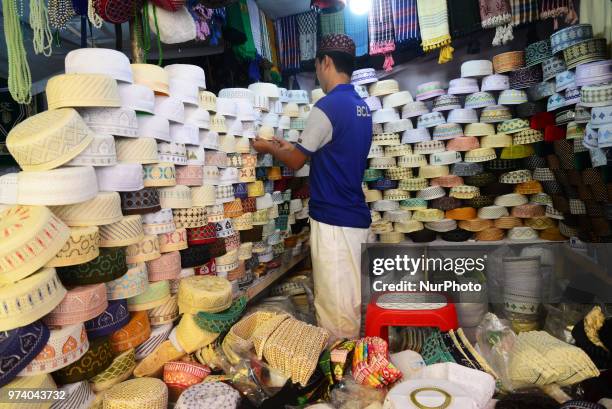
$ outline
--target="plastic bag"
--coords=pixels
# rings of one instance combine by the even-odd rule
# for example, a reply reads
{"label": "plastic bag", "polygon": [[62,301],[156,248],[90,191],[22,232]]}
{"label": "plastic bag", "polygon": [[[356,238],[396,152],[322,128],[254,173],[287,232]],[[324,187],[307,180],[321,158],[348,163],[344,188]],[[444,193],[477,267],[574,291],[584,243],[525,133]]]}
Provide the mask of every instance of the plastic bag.
{"label": "plastic bag", "polygon": [[503,389],[510,391],[513,389],[508,370],[511,352],[517,339],[516,335],[509,326],[503,322],[494,313],[486,313],[480,325],[478,326],[476,336],[481,355],[490,365],[495,372],[499,376]]}
{"label": "plastic bag", "polygon": [[382,405],[386,392],[385,390],[378,389],[374,389],[370,387],[360,385],[351,379],[346,379],[340,386],[332,391],[332,396],[331,403],[335,408],[346,409],[365,409],[369,407],[375,408],[375,404]]}

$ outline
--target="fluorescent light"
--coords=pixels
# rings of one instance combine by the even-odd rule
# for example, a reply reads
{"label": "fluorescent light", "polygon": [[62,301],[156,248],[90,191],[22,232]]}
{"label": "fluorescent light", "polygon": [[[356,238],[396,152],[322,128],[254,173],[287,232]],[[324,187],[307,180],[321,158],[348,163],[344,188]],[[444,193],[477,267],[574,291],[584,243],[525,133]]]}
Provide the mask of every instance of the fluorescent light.
{"label": "fluorescent light", "polygon": [[369,12],[371,7],[371,0],[349,0],[349,5],[350,9],[354,14],[361,15],[365,14]]}

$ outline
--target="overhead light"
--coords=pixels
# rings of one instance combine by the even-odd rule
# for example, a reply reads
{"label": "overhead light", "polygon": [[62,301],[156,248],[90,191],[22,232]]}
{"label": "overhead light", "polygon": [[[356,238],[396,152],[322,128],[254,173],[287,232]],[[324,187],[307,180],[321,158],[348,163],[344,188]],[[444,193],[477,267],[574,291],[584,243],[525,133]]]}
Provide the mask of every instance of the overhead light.
{"label": "overhead light", "polygon": [[359,15],[362,15],[367,13],[370,11],[372,0],[349,0],[349,7],[352,13]]}

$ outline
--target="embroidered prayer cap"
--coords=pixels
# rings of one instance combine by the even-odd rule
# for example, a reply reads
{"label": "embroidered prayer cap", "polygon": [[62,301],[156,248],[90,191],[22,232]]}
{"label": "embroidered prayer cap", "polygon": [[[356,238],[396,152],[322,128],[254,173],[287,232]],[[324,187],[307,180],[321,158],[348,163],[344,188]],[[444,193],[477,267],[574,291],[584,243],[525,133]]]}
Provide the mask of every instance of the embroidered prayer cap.
{"label": "embroidered prayer cap", "polygon": [[415,101],[405,104],[402,108],[402,119],[406,119],[416,117],[424,114],[429,112],[424,102],[420,101]]}
{"label": "embroidered prayer cap", "polygon": [[406,104],[413,101],[413,97],[409,91],[400,91],[392,94],[386,95],[383,99],[383,108],[397,108]]}
{"label": "embroidered prayer cap", "polygon": [[426,100],[445,94],[444,88],[441,83],[442,82],[436,81],[432,81],[424,83],[417,85],[416,98],[414,98],[418,101],[422,101]]}
{"label": "embroidered prayer cap", "polygon": [[525,91],[512,89],[513,90],[505,90],[500,93],[498,100],[499,105],[516,105],[527,102],[527,95]]}
{"label": "embroidered prayer cap", "polygon": [[485,92],[477,92],[466,96],[465,103],[465,108],[471,108],[473,109],[496,105],[496,101],[494,97],[491,93]]}
{"label": "embroidered prayer cap", "polygon": [[158,94],[165,95],[169,95],[169,77],[167,72],[163,68],[153,64],[131,64],[132,71],[133,75],[134,83],[144,85],[148,87]]}
{"label": "embroidered prayer cap", "polygon": [[157,409],[162,409],[168,407],[168,388],[161,380],[147,377],[143,377],[122,382],[114,386],[105,393],[103,400],[105,409],[134,409],[138,408]]}
{"label": "embroidered prayer cap", "polygon": [[77,323],[72,325],[65,325],[61,327],[53,327],[50,331],[46,344],[34,360],[29,363],[19,375],[22,376],[34,376],[53,372],[73,363],[83,356],[89,348],[89,344],[83,323]]}
{"label": "embroidered prayer cap", "polygon": [[50,335],[50,331],[44,323],[40,321],[36,321],[32,323],[9,331],[0,332],[0,360],[3,364],[3,370],[0,376],[0,386],[3,386],[10,382],[25,368],[33,361],[46,345]]}
{"label": "embroidered prayer cap", "polygon": [[477,114],[475,110],[470,108],[460,108],[451,110],[447,118],[447,122],[460,124],[467,123],[474,123],[478,122],[478,118]]}
{"label": "embroidered prayer cap", "polygon": [[591,38],[572,45],[563,51],[563,54],[567,69],[572,69],[577,67],[578,65],[607,59],[607,53],[606,38]]}
{"label": "embroidered prayer cap", "polygon": [[89,320],[84,323],[88,338],[92,339],[109,335],[126,325],[130,319],[126,300],[121,299],[109,301],[106,310],[99,315]]}
{"label": "embroidered prayer cap", "polygon": [[108,306],[105,284],[99,283],[100,284],[87,285],[74,287],[69,290],[63,300],[44,318],[44,322],[49,325],[56,325],[60,326],[81,323],[100,315]]}
{"label": "embroidered prayer cap", "polygon": [[318,52],[322,53],[327,52],[338,52],[348,54],[354,57],[355,55],[355,44],[353,40],[348,36],[344,34],[330,34],[322,37],[318,48]]}
{"label": "embroidered prayer cap", "polygon": [[48,170],[61,166],[81,153],[93,141],[94,133],[87,126],[75,109],[68,108],[46,111],[30,117],[11,129],[6,140],[6,146],[11,154],[23,169],[27,171]]}
{"label": "embroidered prayer cap", "polygon": [[510,85],[509,84],[509,80],[508,76],[499,74],[494,74],[483,78],[482,80],[481,91],[501,91],[509,89]]}
{"label": "embroidered prayer cap", "polygon": [[0,267],[0,283],[11,283],[28,276],[52,260],[70,238],[70,231],[66,225],[46,207],[14,206],[0,212],[0,228],[3,232],[3,245],[0,251],[1,258]]}
{"label": "embroidered prayer cap", "polygon": [[48,82],[45,90],[46,92],[48,105],[50,110],[69,107],[121,107],[121,101],[117,86],[116,80],[107,75],[99,74],[62,74],[52,77]]}
{"label": "embroidered prayer cap", "polygon": [[117,158],[115,144],[115,140],[112,134],[94,134],[92,142],[80,153],[73,159],[67,163],[67,166],[114,166],[117,162]]}
{"label": "embroidered prayer cap", "polygon": [[501,105],[495,105],[493,106],[485,107],[482,111],[480,117],[480,122],[487,123],[494,123],[501,122],[508,119],[513,118],[508,107]]}
{"label": "embroidered prayer cap", "polygon": [[81,48],[69,52],[65,58],[65,73],[70,74],[77,73],[84,74],[84,73],[109,75],[116,80],[128,83],[132,83],[133,79],[129,60],[126,55],[116,50],[101,48]]}
{"label": "embroidered prayer cap", "polygon": [[587,85],[597,85],[607,83],[612,81],[612,60],[608,59],[608,60],[582,64],[576,67],[575,81],[575,85],[579,87]]}
{"label": "embroidered prayer cap", "polygon": [[493,65],[491,61],[487,60],[473,60],[462,63],[461,68],[461,78],[472,77],[482,77],[493,74]]}
{"label": "embroidered prayer cap", "polygon": [[90,226],[88,227],[72,227],[70,233],[70,237],[54,258],[46,264],[50,267],[59,267],[85,263],[99,256],[99,243],[100,241],[99,230],[97,226]]}
{"label": "embroidered prayer cap", "polygon": [[521,50],[522,51],[512,51],[499,54],[495,55],[492,60],[493,66],[495,73],[503,73],[515,70],[524,66],[525,62],[525,52]]}
{"label": "embroidered prayer cap", "polygon": [[471,94],[479,91],[478,83],[476,79],[470,78],[458,78],[450,81],[449,83],[448,94],[452,95]]}
{"label": "embroidered prayer cap", "polygon": [[552,51],[552,53],[556,54],[566,49],[575,44],[593,37],[593,27],[589,24],[575,24],[557,31],[552,34],[550,39]]}
{"label": "embroidered prayer cap", "polygon": [[351,78],[351,83],[358,85],[362,85],[372,83],[378,81],[375,70],[374,68],[363,68],[365,69],[360,69],[353,71]]}
{"label": "embroidered prayer cap", "polygon": [[169,75],[180,79],[185,81],[189,81],[201,89],[206,89],[205,75],[204,70],[200,67],[195,65],[187,64],[172,64],[164,67],[164,69]]}
{"label": "embroidered prayer cap", "polygon": [[471,136],[465,136],[452,139],[446,144],[446,149],[459,152],[463,152],[476,149],[480,147],[480,144],[478,138]]}
{"label": "embroidered prayer cap", "polygon": [[437,97],[434,101],[432,111],[447,111],[452,109],[461,108],[461,102],[457,96],[448,94],[444,94]]}

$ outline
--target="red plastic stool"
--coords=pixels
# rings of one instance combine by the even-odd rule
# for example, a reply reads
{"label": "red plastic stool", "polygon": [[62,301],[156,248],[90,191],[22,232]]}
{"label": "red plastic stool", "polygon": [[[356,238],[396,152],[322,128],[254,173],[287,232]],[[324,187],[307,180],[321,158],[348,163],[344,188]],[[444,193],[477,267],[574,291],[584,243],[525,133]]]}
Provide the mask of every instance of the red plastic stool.
{"label": "red plastic stool", "polygon": [[444,294],[435,293],[392,292],[376,294],[367,306],[365,332],[365,336],[378,336],[388,341],[388,326],[423,327],[437,327],[443,332],[458,328],[458,321],[455,306]]}

